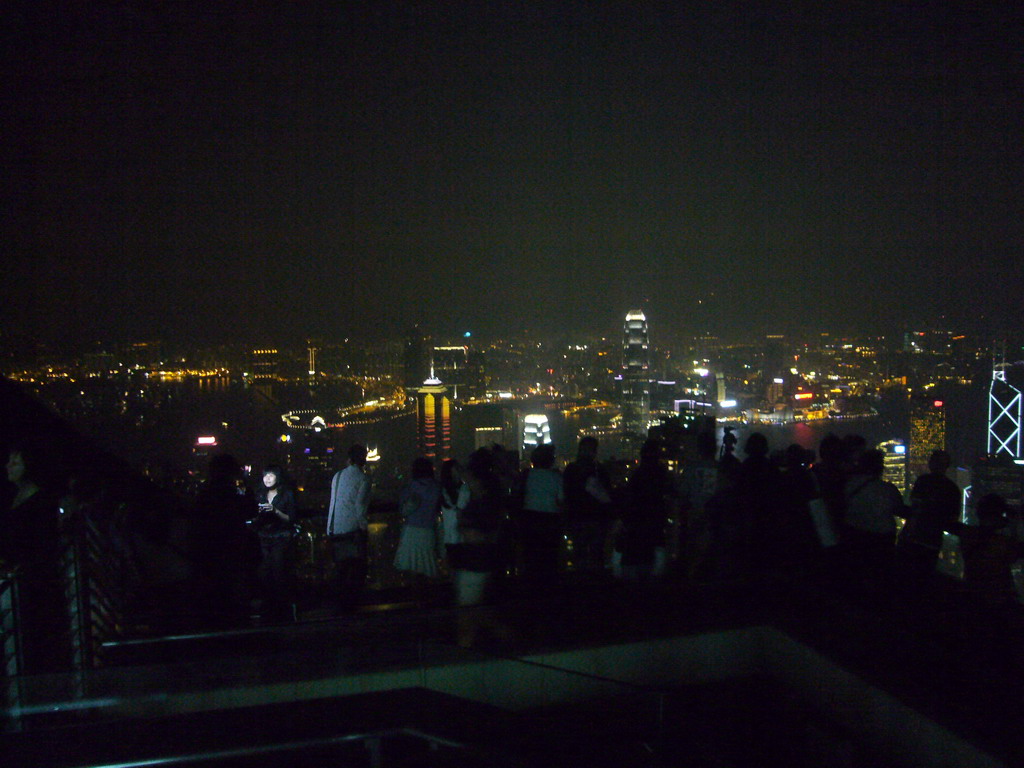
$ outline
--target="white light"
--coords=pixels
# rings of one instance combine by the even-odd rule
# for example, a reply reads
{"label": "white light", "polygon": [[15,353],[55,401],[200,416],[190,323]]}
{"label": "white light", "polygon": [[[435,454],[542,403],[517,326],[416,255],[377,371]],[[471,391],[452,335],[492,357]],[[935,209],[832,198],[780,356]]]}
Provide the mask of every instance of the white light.
{"label": "white light", "polygon": [[196,441],[197,445],[208,445],[212,446],[217,444],[216,438],[212,436],[199,436]]}
{"label": "white light", "polygon": [[709,375],[709,369],[700,367],[702,368],[695,368],[693,372],[702,377],[705,377]]}
{"label": "white light", "polygon": [[774,378],[773,381],[776,384],[784,384],[784,380],[780,378]]}
{"label": "white light", "polygon": [[729,408],[737,406],[737,401],[733,399],[727,399],[719,402],[720,407],[725,408]]}

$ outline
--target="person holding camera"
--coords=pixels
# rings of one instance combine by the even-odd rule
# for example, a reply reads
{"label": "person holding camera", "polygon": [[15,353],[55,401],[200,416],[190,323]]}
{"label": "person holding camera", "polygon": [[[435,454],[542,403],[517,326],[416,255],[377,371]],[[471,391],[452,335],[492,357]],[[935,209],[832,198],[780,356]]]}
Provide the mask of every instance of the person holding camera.
{"label": "person holding camera", "polygon": [[287,551],[293,537],[297,514],[294,492],[284,484],[284,473],[281,467],[272,464],[263,471],[261,486],[256,494],[259,512],[254,522],[260,539],[261,559],[259,570],[259,581],[263,598],[263,616],[272,621],[287,621],[293,618],[288,592]]}

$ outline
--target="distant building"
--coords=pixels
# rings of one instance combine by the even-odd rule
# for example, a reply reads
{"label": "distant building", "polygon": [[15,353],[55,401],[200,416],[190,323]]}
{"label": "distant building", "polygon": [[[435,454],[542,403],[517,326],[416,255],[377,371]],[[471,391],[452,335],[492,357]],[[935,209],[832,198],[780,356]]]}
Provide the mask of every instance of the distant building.
{"label": "distant building", "polygon": [[641,435],[646,435],[650,414],[650,398],[651,394],[649,337],[647,320],[642,310],[637,309],[628,311],[625,318],[623,337],[623,357],[621,385],[623,417],[623,427],[626,431]]}
{"label": "distant building", "polygon": [[504,431],[503,427],[497,426],[495,427],[477,427],[474,431],[474,449],[489,448],[495,444],[504,444]]}
{"label": "distant building", "polygon": [[524,427],[522,441],[521,445],[524,451],[534,448],[534,447],[552,442],[549,420],[547,416],[543,414],[528,414],[523,419]]}
{"label": "distant building", "polygon": [[451,391],[454,401],[483,396],[483,358],[479,354],[471,355],[468,346],[433,346],[432,351],[433,370],[438,377],[445,381]]}
{"label": "distant building", "polygon": [[249,358],[249,369],[252,381],[258,382],[275,380],[279,378],[280,356],[277,349],[270,348],[252,349]]}
{"label": "distant building", "polygon": [[448,395],[448,388],[432,374],[416,390],[417,414],[417,435],[419,454],[427,458],[443,460],[451,457],[451,401]]}
{"label": "distant building", "polygon": [[993,371],[989,393],[987,451],[990,455],[1008,457],[1013,460],[1022,460],[1021,426],[1022,422],[1022,391],[1006,380],[1005,366],[996,366]]}
{"label": "distant building", "polygon": [[968,514],[972,515],[978,501],[987,494],[995,493],[1003,497],[1012,508],[1020,510],[1024,494],[1024,466],[1015,463],[1008,455],[995,455],[979,459],[972,468],[970,499]]}
{"label": "distant building", "polygon": [[928,472],[928,459],[934,450],[944,450],[946,446],[946,428],[945,405],[941,399],[919,399],[912,400],[910,418],[910,430],[908,452],[908,484],[912,486],[918,477]]}
{"label": "distant building", "polygon": [[412,328],[405,340],[402,359],[403,367],[403,385],[409,393],[419,387],[421,383],[431,375],[431,346],[429,338],[418,325]]}
{"label": "distant building", "polygon": [[901,440],[889,440],[878,444],[877,449],[883,451],[884,458],[883,480],[891,483],[897,487],[901,493],[905,493],[907,489],[907,447]]}
{"label": "distant building", "polygon": [[312,377],[317,375],[318,368],[317,366],[318,360],[319,346],[310,339],[307,343],[307,374]]}

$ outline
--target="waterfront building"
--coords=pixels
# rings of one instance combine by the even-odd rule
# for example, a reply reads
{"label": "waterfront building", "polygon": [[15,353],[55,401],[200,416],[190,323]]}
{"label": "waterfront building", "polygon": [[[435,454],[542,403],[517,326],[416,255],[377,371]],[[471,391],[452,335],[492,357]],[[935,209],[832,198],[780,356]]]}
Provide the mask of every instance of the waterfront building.
{"label": "waterfront building", "polygon": [[451,400],[448,395],[448,388],[434,374],[432,369],[430,375],[416,391],[417,438],[420,455],[430,459],[442,460],[452,457],[451,429]]}
{"label": "waterfront building", "polygon": [[522,447],[524,451],[528,451],[537,446],[552,442],[550,426],[547,415],[543,414],[527,414],[523,420],[523,424]]}
{"label": "waterfront building", "polygon": [[908,450],[908,483],[911,487],[916,479],[928,472],[928,461],[932,451],[946,449],[946,417],[944,400],[929,398],[917,398],[911,404],[909,445]]}
{"label": "waterfront building", "polygon": [[271,381],[279,378],[279,371],[280,359],[278,350],[273,348],[261,348],[252,350],[249,357],[249,370],[251,374],[251,380],[255,382],[262,382]]}

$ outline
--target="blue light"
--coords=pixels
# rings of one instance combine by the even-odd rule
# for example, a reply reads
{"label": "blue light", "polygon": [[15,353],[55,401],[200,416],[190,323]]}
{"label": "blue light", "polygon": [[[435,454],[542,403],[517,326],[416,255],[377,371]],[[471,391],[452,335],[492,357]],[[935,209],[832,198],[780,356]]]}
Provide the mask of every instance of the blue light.
{"label": "blue light", "polygon": [[906,445],[896,445],[892,447],[895,454],[905,454],[906,450]]}
{"label": "blue light", "polygon": [[466,331],[464,334],[465,339],[466,338],[470,338],[472,334],[471,333],[470,331]]}

